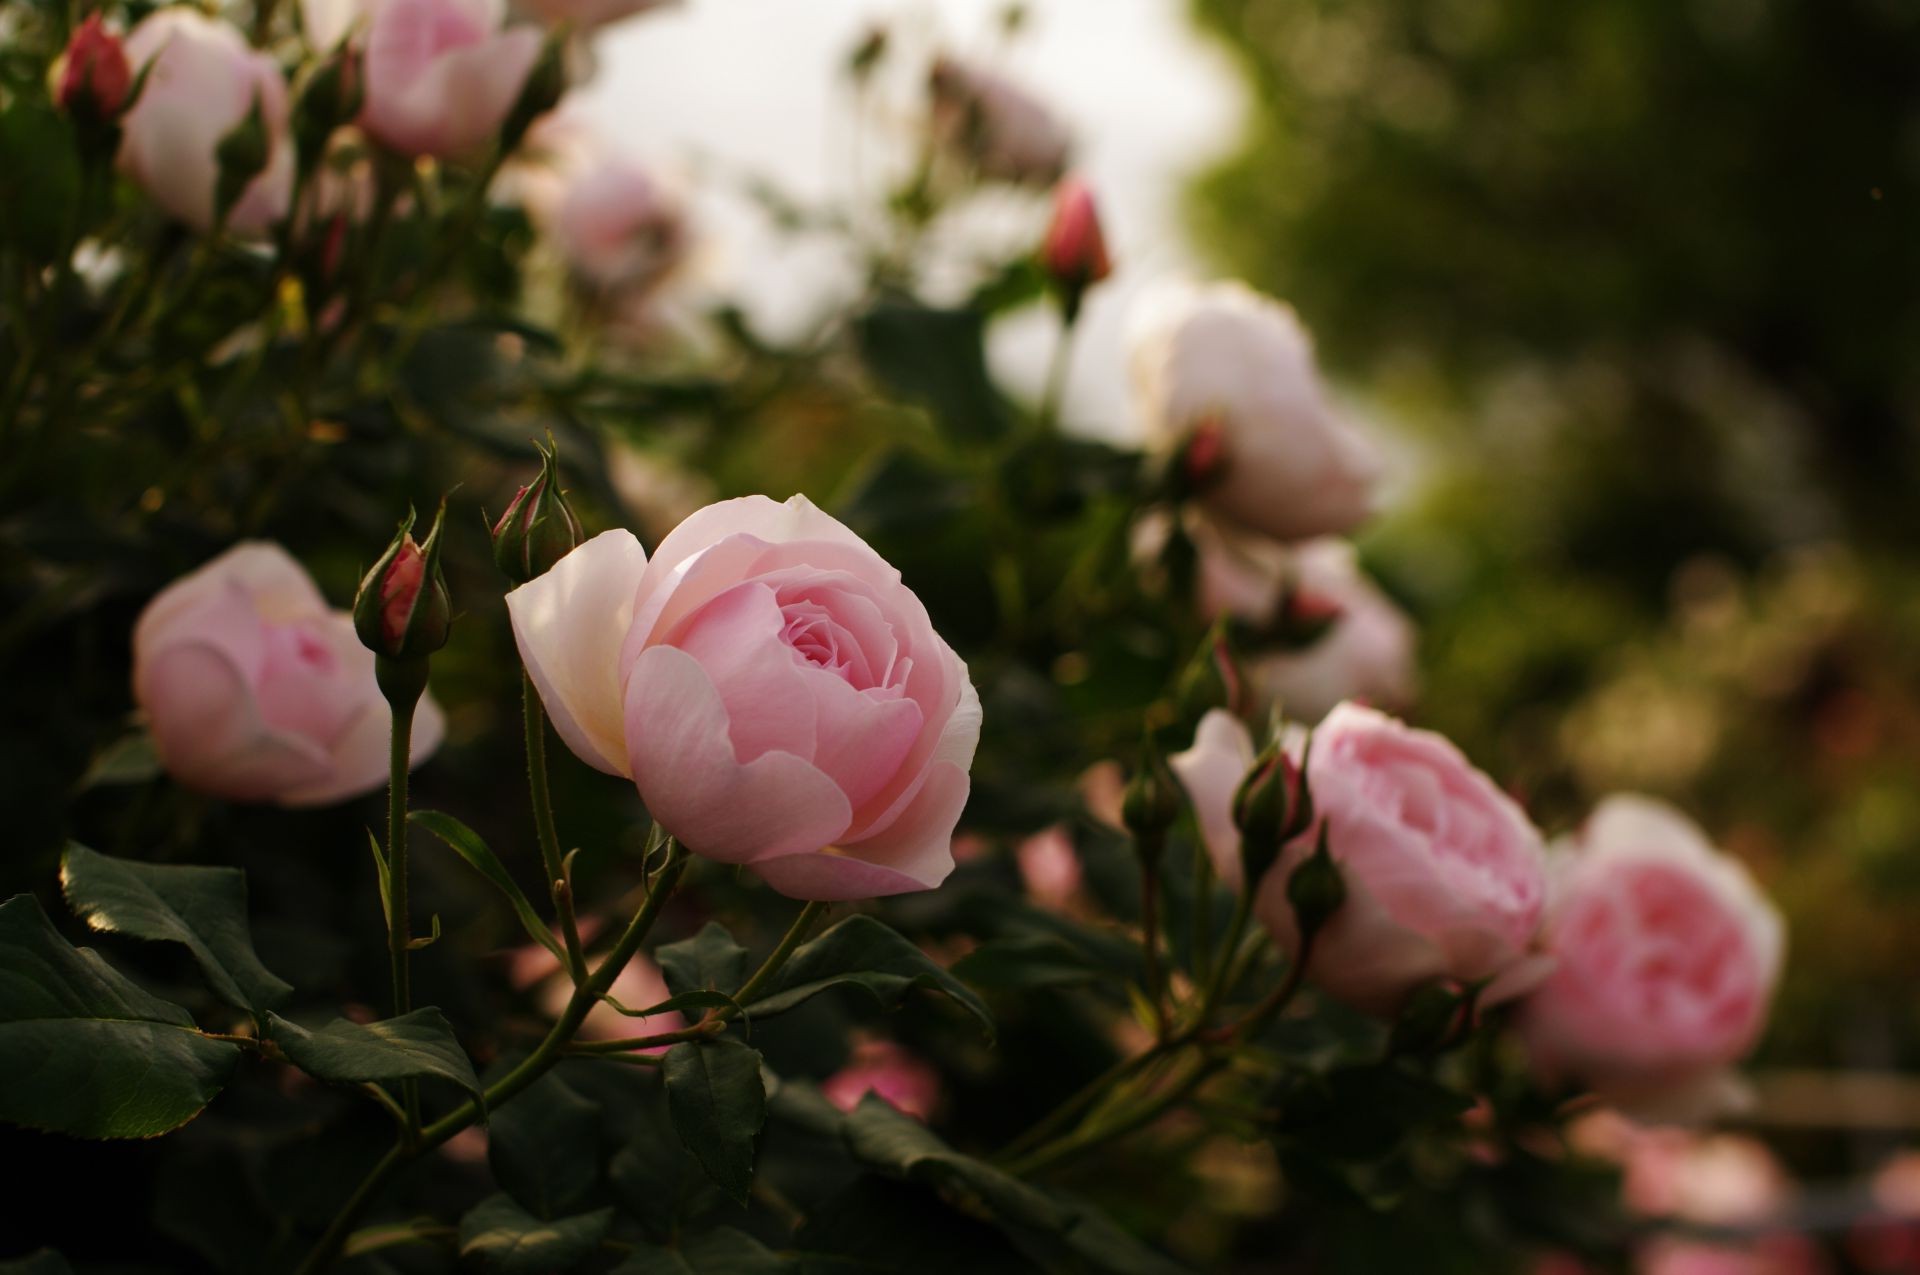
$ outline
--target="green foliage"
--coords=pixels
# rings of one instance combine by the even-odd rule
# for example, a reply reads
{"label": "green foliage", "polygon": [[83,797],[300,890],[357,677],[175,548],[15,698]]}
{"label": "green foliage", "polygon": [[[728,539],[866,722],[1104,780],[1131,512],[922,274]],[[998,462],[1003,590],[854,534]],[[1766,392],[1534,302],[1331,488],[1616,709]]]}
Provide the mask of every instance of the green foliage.
{"label": "green foliage", "polygon": [[482,1268],[503,1275],[550,1275],[570,1268],[595,1252],[614,1218],[611,1208],[549,1222],[527,1213],[507,1195],[499,1194],[480,1202],[462,1218],[459,1233],[460,1254],[477,1259]]}
{"label": "green foliage", "polygon": [[909,990],[919,987],[939,991],[967,1009],[990,1034],[993,1024],[991,1014],[973,991],[894,930],[868,916],[855,915],[798,948],[764,992],[745,1007],[749,1016],[762,1017],[781,1013],[836,985],[853,985],[865,989],[884,1006],[896,1006]]}
{"label": "green foliage", "polygon": [[766,1117],[766,1094],[761,1073],[762,1061],[759,1052],[729,1038],[679,1043],[668,1051],[662,1069],[672,1123],[682,1142],[712,1180],[738,1202],[745,1204],[752,1179],[755,1141]]}
{"label": "green foliage", "polygon": [[526,933],[564,962],[564,952],[552,932],[499,859],[479,836],[454,817],[437,811],[417,810],[408,813],[409,821],[433,834],[500,890],[512,907]]}
{"label": "green foliage", "polygon": [[479,1080],[444,1015],[437,1008],[425,1007],[396,1018],[362,1024],[339,1018],[314,1031],[272,1014],[268,1015],[267,1033],[290,1061],[318,1079],[346,1083],[388,1083],[406,1080],[431,1079],[452,1083],[478,1099],[484,1096]]}
{"label": "green foliage", "polygon": [[497,1183],[518,1204],[542,1219],[557,1219],[582,1202],[599,1180],[602,1109],[598,1103],[574,1090],[558,1073],[549,1073],[494,1116],[488,1131],[488,1162]]}
{"label": "green foliage", "polygon": [[669,988],[678,996],[704,991],[729,991],[737,989],[746,981],[749,956],[722,924],[709,921],[691,938],[663,945],[656,950],[655,956]]}
{"label": "green foliage", "polygon": [[294,989],[265,968],[254,951],[248,925],[245,877],[238,869],[140,863],[101,855],[76,843],[69,845],[62,861],[61,884],[70,908],[93,929],[153,941],[173,942],[188,947],[221,1000],[257,1015],[283,1002]]}
{"label": "green foliage", "polygon": [[87,949],[74,949],[56,932],[35,898],[17,895],[0,907],[0,1054],[0,1120],[87,1138],[144,1138],[167,1132],[193,1118],[229,1082],[238,1059],[238,1047],[200,1035],[186,1011],[147,993]]}

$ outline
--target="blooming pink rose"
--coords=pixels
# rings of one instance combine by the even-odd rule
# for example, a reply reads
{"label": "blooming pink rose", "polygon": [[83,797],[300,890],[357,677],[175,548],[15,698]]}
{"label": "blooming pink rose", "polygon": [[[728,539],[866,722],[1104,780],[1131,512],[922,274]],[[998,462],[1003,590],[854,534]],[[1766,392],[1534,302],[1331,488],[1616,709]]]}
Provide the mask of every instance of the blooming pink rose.
{"label": "blooming pink rose", "polygon": [[[1441,978],[1465,983],[1493,979],[1482,1001],[1511,996],[1545,972],[1534,945],[1547,899],[1545,856],[1540,836],[1523,811],[1444,738],[1351,703],[1337,706],[1314,732],[1307,776],[1318,820],[1327,824],[1329,848],[1346,884],[1346,899],[1315,939],[1308,972],[1326,992],[1366,1010],[1388,1013],[1415,986]],[[1258,888],[1254,909],[1286,953],[1297,955],[1299,939],[1285,881],[1312,849],[1313,833],[1289,846]]]}
{"label": "blooming pink rose", "polygon": [[583,281],[601,290],[643,295],[659,284],[686,256],[690,238],[687,220],[679,202],[642,166],[627,158],[612,158],[572,176],[559,199],[551,222],[554,240],[571,269]]}
{"label": "blooming pink rose", "polygon": [[185,5],[160,9],[141,21],[127,37],[124,49],[138,79],[145,68],[144,86],[123,118],[118,165],[173,217],[203,231],[215,222],[219,144],[258,106],[270,147],[265,168],[244,188],[228,215],[227,228],[239,236],[262,237],[289,211],[295,159],[288,135],[288,93],[278,65],[270,55],[250,47],[239,29]]}
{"label": "blooming pink rose", "polygon": [[1206,463],[1189,454],[1203,501],[1214,514],[1240,526],[1287,541],[1349,531],[1372,513],[1372,491],[1382,469],[1378,451],[1330,402],[1317,370],[1310,340],[1291,309],[1235,282],[1151,292],[1134,320],[1130,358],[1136,401],[1150,435],[1168,448],[1205,444]]}
{"label": "blooming pink rose", "polygon": [[498,133],[518,98],[540,52],[542,39],[538,29],[523,25],[502,31],[503,0],[379,0],[372,12],[365,43],[363,127],[382,144],[402,154],[456,157],[476,151]]}
{"label": "blooming pink rose", "polygon": [[[374,655],[357,641],[349,613],[330,609],[306,572],[278,545],[251,541],[237,546],[158,593],[139,617],[133,633],[134,695],[145,715],[163,765],[181,784],[231,800],[309,806],[336,802],[383,786],[388,777],[391,713],[375,682]],[[443,735],[443,718],[430,697],[422,699],[414,720],[411,756],[416,765],[435,751]]]}
{"label": "blooming pink rose", "polygon": [[561,737],[589,765],[634,780],[650,812],[691,851],[722,862],[749,865],[779,891],[797,898],[837,901],[932,888],[952,870],[951,837],[969,792],[969,771],[980,728],[980,706],[964,664],[933,630],[925,609],[893,569],[856,535],[799,495],[783,504],[757,496],[721,502],[695,513],[664,539],[651,562],[631,533],[617,529],[590,540],[506,598],[520,652]]}
{"label": "blooming pink rose", "polygon": [[1576,1075],[1615,1101],[1649,1114],[1680,1114],[1724,1081],[1724,1071],[1750,1049],[1764,1025],[1785,949],[1783,921],[1738,862],[1714,850],[1697,827],[1669,806],[1646,798],[1617,795],[1600,804],[1572,845],[1560,852],[1543,940],[1557,962],[1553,975],[1528,998],[1520,1025],[1538,1063],[1550,1072]]}
{"label": "blooming pink rose", "polygon": [[950,57],[940,57],[933,66],[929,80],[932,112],[931,127],[935,139],[970,162],[982,177],[1011,183],[1041,185],[1054,181],[1064,169],[1070,148],[1067,131],[1053,111],[1024,89],[998,75]]}
{"label": "blooming pink rose", "polygon": [[1029,896],[1042,906],[1056,910],[1065,909],[1075,901],[1083,884],[1083,867],[1065,826],[1055,825],[1025,839],[1017,846],[1015,854],[1018,871]]}
{"label": "blooming pink rose", "polygon": [[892,1041],[870,1040],[856,1044],[848,1064],[821,1083],[821,1093],[842,1111],[852,1111],[866,1094],[872,1092],[901,1112],[924,1122],[937,1110],[942,1094],[939,1073],[922,1059]]}

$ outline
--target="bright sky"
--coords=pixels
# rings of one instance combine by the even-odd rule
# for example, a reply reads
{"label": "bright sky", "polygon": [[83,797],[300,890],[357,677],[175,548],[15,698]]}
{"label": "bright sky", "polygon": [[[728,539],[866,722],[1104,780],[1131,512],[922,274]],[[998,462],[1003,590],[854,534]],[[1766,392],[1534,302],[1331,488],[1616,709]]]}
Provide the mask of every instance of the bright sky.
{"label": "bright sky", "polygon": [[[1190,270],[1193,259],[1179,232],[1178,204],[1188,177],[1235,148],[1245,91],[1225,54],[1189,27],[1183,0],[1032,0],[1026,30],[1010,47],[997,35],[1004,0],[689,0],[684,4],[619,24],[599,37],[597,74],[580,95],[582,113],[613,140],[645,160],[685,173],[697,167],[762,175],[803,200],[822,202],[848,189],[853,176],[852,97],[839,71],[846,55],[872,23],[883,22],[920,51],[934,45],[986,60],[1053,104],[1076,135],[1076,166],[1099,196],[1117,274],[1088,301],[1066,400],[1066,422],[1099,435],[1129,434],[1121,340],[1128,300],[1153,279]],[[695,201],[706,241],[705,270],[714,289],[741,302],[758,325],[772,334],[791,334],[848,286],[845,265],[830,254],[801,253],[766,233],[736,200],[701,181]],[[1010,316],[994,331],[989,357],[1004,386],[1017,395],[1035,395],[1051,351],[1055,323],[1044,313]],[[887,159],[869,147],[862,168],[872,174]]]}

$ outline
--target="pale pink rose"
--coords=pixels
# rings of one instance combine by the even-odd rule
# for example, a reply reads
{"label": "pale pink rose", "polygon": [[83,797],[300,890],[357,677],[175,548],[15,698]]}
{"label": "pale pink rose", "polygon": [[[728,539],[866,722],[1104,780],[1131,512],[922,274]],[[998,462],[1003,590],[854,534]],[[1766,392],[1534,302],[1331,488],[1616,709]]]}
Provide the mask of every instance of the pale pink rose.
{"label": "pale pink rose", "polygon": [[627,18],[678,4],[680,0],[516,0],[520,7],[550,25],[569,22],[578,30],[587,31]]}
{"label": "pale pink rose", "polygon": [[1079,857],[1065,828],[1055,825],[1023,840],[1015,850],[1016,863],[1027,893],[1034,901],[1045,907],[1057,910],[1066,908],[1075,901],[1082,887],[1083,871]]}
{"label": "pale pink rose", "polygon": [[870,1091],[907,1116],[923,1121],[929,1120],[940,1104],[942,1089],[939,1073],[921,1058],[891,1041],[869,1040],[856,1044],[848,1064],[821,1083],[821,1092],[835,1107],[851,1112]]}
{"label": "pale pink rose", "polygon": [[184,5],[160,9],[141,21],[127,37],[124,47],[137,81],[146,67],[143,89],[121,122],[120,168],[174,218],[205,232],[215,223],[219,144],[258,107],[269,145],[267,166],[244,188],[227,217],[227,228],[236,235],[258,239],[289,213],[295,158],[288,136],[288,92],[278,65],[270,55],[250,47],[239,29]]}
{"label": "pale pink rose", "polygon": [[1093,763],[1078,778],[1076,786],[1082,805],[1089,817],[1117,831],[1124,831],[1123,808],[1127,776],[1119,762],[1109,759]]}
{"label": "pale pink rose", "polygon": [[652,561],[626,530],[603,532],[506,597],[519,649],[562,739],[589,765],[634,780],[650,812],[691,851],[722,862],[749,865],[783,894],[812,900],[852,899],[932,888],[952,870],[951,836],[969,792],[969,771],[980,728],[980,706],[964,664],[933,630],[924,607],[887,563],[852,532],[799,495],[783,504],[758,496],[720,502],[695,513],[663,540]]}
{"label": "pale pink rose", "polygon": [[503,0],[377,0],[367,27],[363,63],[365,82],[361,124],[379,143],[404,155],[456,158],[476,151],[496,135],[518,99],[542,46],[539,30],[528,25],[502,30]]}
{"label": "pale pink rose", "polygon": [[[159,593],[142,612],[133,631],[133,688],[165,768],[185,786],[232,800],[308,806],[335,802],[385,786],[388,776],[391,712],[375,681],[373,653],[358,642],[349,613],[330,608],[307,573],[276,544],[249,541],[231,549]],[[444,720],[430,697],[421,700],[414,722],[411,757],[416,766],[438,748]]]}
{"label": "pale pink rose", "polygon": [[1581,1153],[1612,1161],[1622,1167],[1622,1199],[1629,1209],[1648,1218],[1674,1218],[1704,1226],[1753,1227],[1781,1214],[1790,1200],[1793,1185],[1775,1156],[1758,1140],[1737,1134],[1703,1134],[1675,1126],[1643,1124],[1604,1106],[1573,1123],[1568,1130],[1568,1144]]}
{"label": "pale pink rose", "polygon": [[1920,1220],[1920,1151],[1902,1151],[1889,1158],[1873,1174],[1870,1190],[1875,1204],[1882,1210],[1896,1217]]}
{"label": "pale pink rose", "polygon": [[940,57],[930,73],[931,127],[935,140],[972,164],[982,177],[1018,184],[1044,185],[1061,176],[1070,150],[1068,133],[1054,112],[1029,92],[998,75],[950,57]]}
{"label": "pale pink rose", "polygon": [[1825,1269],[1815,1245],[1803,1235],[1778,1231],[1753,1240],[1719,1243],[1675,1237],[1663,1237],[1650,1242],[1637,1255],[1634,1269],[1640,1275],[1816,1275]]}
{"label": "pale pink rose", "polygon": [[1184,448],[1201,500],[1214,514],[1235,524],[1286,541],[1347,532],[1369,517],[1382,464],[1377,448],[1331,403],[1317,368],[1310,340],[1291,309],[1236,282],[1150,291],[1134,318],[1130,358],[1135,400],[1150,436],[1167,449]]}
{"label": "pale pink rose", "polygon": [[650,292],[687,257],[690,235],[683,207],[650,172],[629,158],[616,157],[572,176],[559,199],[552,220],[553,239],[576,276],[595,289],[629,295]]}
{"label": "pale pink rose", "polygon": [[[1346,885],[1346,899],[1315,939],[1308,972],[1325,991],[1367,1011],[1391,1012],[1408,990],[1436,979],[1468,983],[1490,980],[1483,1004],[1509,997],[1542,976],[1536,940],[1547,897],[1545,854],[1540,836],[1521,809],[1441,735],[1409,727],[1383,713],[1347,703],[1333,709],[1313,734],[1307,778],[1317,816],[1328,828],[1328,844]],[[1286,894],[1286,879],[1312,849],[1314,833],[1290,845],[1257,888],[1255,911],[1289,957],[1297,953],[1300,939]],[[1288,751],[1299,760],[1297,739]]]}
{"label": "pale pink rose", "polygon": [[[531,943],[515,950],[509,958],[509,982],[518,990],[534,989],[535,1000],[544,1014],[557,1020],[575,991],[572,982],[553,953],[542,945]],[[616,1039],[655,1035],[680,1030],[689,1024],[677,1010],[644,1015],[625,1014],[604,1001],[589,1010],[577,1033],[582,1039]],[[641,1010],[667,1001],[672,995],[659,968],[644,954],[636,954],[608,990],[611,997],[627,1010]],[[581,927],[583,939],[590,939],[595,926],[584,922]]]}
{"label": "pale pink rose", "polygon": [[1543,936],[1557,967],[1525,1005],[1520,1025],[1539,1065],[1551,1073],[1575,1075],[1617,1103],[1645,1114],[1680,1114],[1699,1105],[1694,1097],[1721,1084],[1726,1070],[1750,1049],[1763,1029],[1784,956],[1784,928],[1780,917],[1739,863],[1715,850],[1696,826],[1665,804],[1636,796],[1614,796],[1601,803],[1576,838],[1556,858],[1553,897]]}
{"label": "pale pink rose", "polygon": [[1235,793],[1254,763],[1256,753],[1250,731],[1239,719],[1225,709],[1211,709],[1200,719],[1192,747],[1169,756],[1168,764],[1187,793],[1205,847],[1218,878],[1236,891],[1242,886],[1241,837],[1233,819],[1232,804]]}
{"label": "pale pink rose", "polygon": [[1293,598],[1300,608],[1324,610],[1334,616],[1324,632],[1303,649],[1262,654],[1248,661],[1248,677],[1261,701],[1278,705],[1294,721],[1317,722],[1342,700],[1354,700],[1392,711],[1404,710],[1415,700],[1415,629],[1405,614],[1360,570],[1351,544],[1334,538],[1322,538],[1295,545],[1291,557]]}

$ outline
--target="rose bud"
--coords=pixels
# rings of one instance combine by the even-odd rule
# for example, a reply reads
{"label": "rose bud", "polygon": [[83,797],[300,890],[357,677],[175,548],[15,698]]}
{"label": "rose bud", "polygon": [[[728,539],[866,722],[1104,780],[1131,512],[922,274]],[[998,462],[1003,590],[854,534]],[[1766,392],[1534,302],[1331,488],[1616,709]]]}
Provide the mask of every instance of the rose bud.
{"label": "rose bud", "polygon": [[857,1043],[847,1064],[820,1084],[823,1097],[843,1111],[852,1111],[869,1092],[875,1095],[904,1114],[924,1122],[931,1118],[941,1102],[942,1088],[939,1073],[924,1060],[891,1041],[869,1040]]}
{"label": "rose bud", "polygon": [[[375,681],[374,657],[357,642],[348,613],[330,608],[306,572],[278,545],[250,541],[237,546],[157,594],[138,618],[133,635],[133,688],[164,767],[181,784],[224,799],[302,806],[329,804],[383,787],[388,780],[390,712]],[[428,698],[414,717],[411,757],[416,765],[436,750],[444,730],[440,711]]]}
{"label": "rose bud", "polygon": [[559,198],[552,219],[553,239],[577,280],[593,290],[633,297],[651,293],[686,257],[690,238],[684,209],[646,169],[629,159],[610,157],[572,176]]}
{"label": "rose bud", "polygon": [[1728,1068],[1748,1052],[1760,1035],[1782,964],[1785,940],[1782,919],[1738,861],[1715,850],[1696,826],[1670,807],[1644,797],[1616,796],[1603,801],[1570,844],[1559,848],[1544,938],[1556,968],[1523,1006],[1520,1027],[1538,1065],[1549,1074],[1575,1076],[1615,1102],[1649,1115],[1679,1117],[1705,1113],[1729,1092]]}
{"label": "rose bud", "polygon": [[1260,882],[1276,860],[1293,821],[1292,805],[1298,782],[1290,759],[1276,742],[1268,745],[1254,760],[1232,795],[1231,814],[1240,845],[1240,869],[1233,880]]}
{"label": "rose bud", "polygon": [[519,651],[561,738],[590,766],[633,779],[650,813],[692,853],[750,867],[784,895],[813,900],[855,899],[932,888],[952,870],[952,834],[968,795],[981,709],[962,660],[935,634],[924,607],[889,565],[855,534],[799,496],[782,504],[757,496],[716,503],[692,515],[662,541],[651,563],[633,534],[619,529],[594,537],[506,598]]}
{"label": "rose bud", "polygon": [[363,578],[354,604],[353,619],[360,642],[379,656],[405,663],[422,662],[447,643],[451,620],[451,605],[441,568],[441,537],[445,514],[444,502],[424,543],[416,543],[410,533],[416,516],[410,511],[384,555]]}
{"label": "rose bud", "polygon": [[75,29],[57,68],[56,104],[82,124],[93,128],[114,122],[125,107],[132,83],[132,70],[120,38],[107,31],[100,13],[93,13]]}
{"label": "rose bud", "polygon": [[1124,792],[1122,802],[1122,822],[1125,828],[1143,843],[1152,842],[1156,851],[1166,831],[1179,816],[1183,804],[1180,787],[1150,735],[1142,744],[1140,761]]}
{"label": "rose bud", "polygon": [[367,31],[363,65],[365,80],[361,124],[380,144],[403,155],[457,158],[477,152],[497,136],[518,103],[543,46],[540,31],[528,25],[500,31],[501,5],[483,0],[384,0],[373,11]]}
{"label": "rose bud", "polygon": [[1148,298],[1134,322],[1130,359],[1136,401],[1150,433],[1166,450],[1180,454],[1198,498],[1214,514],[1232,523],[1286,541],[1348,531],[1368,517],[1381,464],[1377,450],[1330,402],[1315,365],[1311,343],[1292,310],[1237,283],[1170,289]]}
{"label": "rose bud", "polygon": [[1197,724],[1205,714],[1214,709],[1223,708],[1236,715],[1244,708],[1244,684],[1224,617],[1217,621],[1177,681],[1175,699],[1183,722]]}
{"label": "rose bud", "polygon": [[557,464],[557,451],[550,442],[539,449],[542,460],[541,472],[531,483],[521,487],[505,512],[492,527],[493,558],[502,572],[519,585],[547,571],[585,538],[561,487]]}
{"label": "rose bud", "polygon": [[363,98],[363,84],[357,58],[352,49],[342,46],[315,67],[301,87],[292,107],[292,130],[302,171],[309,171],[324,157],[329,141],[338,129],[351,121],[360,111]]}
{"label": "rose bud", "polygon": [[939,58],[930,72],[931,128],[935,141],[968,162],[984,178],[1018,184],[1043,185],[1057,180],[1065,166],[1069,148],[1068,133],[1050,109],[1032,95],[999,76],[948,57]]}
{"label": "rose bud", "polygon": [[[1313,808],[1344,886],[1344,901],[1317,935],[1308,972],[1327,993],[1369,1012],[1391,1015],[1412,989],[1441,978],[1463,984],[1488,983],[1480,1002],[1488,1005],[1523,991],[1546,972],[1535,946],[1547,892],[1544,850],[1539,835],[1522,810],[1441,735],[1414,729],[1373,710],[1343,703],[1313,732],[1310,783]],[[1288,957],[1298,956],[1301,938],[1288,892],[1289,879],[1314,852],[1319,829],[1294,839],[1260,885],[1254,909]]]}
{"label": "rose bud", "polygon": [[223,210],[228,231],[247,238],[262,237],[289,212],[295,157],[288,141],[288,94],[278,66],[271,56],[250,48],[239,30],[184,5],[157,10],[137,25],[126,39],[126,52],[144,86],[121,121],[120,167],[172,216],[202,231],[210,230]]}
{"label": "rose bud", "polygon": [[1040,263],[1048,278],[1060,291],[1069,320],[1076,314],[1085,289],[1111,275],[1111,268],[1098,211],[1090,188],[1076,176],[1069,175],[1055,187],[1053,214],[1040,250]]}

